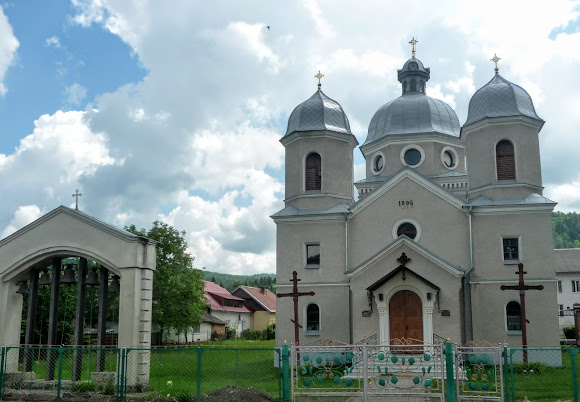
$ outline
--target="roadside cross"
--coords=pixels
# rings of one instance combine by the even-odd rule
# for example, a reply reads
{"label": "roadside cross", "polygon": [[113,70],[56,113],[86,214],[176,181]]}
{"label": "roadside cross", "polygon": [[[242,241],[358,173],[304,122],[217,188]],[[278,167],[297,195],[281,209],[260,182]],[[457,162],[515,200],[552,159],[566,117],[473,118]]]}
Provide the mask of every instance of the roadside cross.
{"label": "roadside cross", "polygon": [[302,280],[297,278],[297,272],[293,270],[293,278],[289,281],[293,282],[293,291],[290,293],[280,294],[279,292],[276,297],[292,297],[294,304],[294,319],[290,321],[294,323],[295,335],[295,345],[298,346],[299,344],[299,328],[303,327],[299,324],[298,315],[298,297],[305,296],[314,296],[316,292],[298,292],[298,282]]}
{"label": "roadside cross", "polygon": [[521,262],[518,265],[518,270],[516,273],[519,277],[519,281],[518,285],[509,286],[507,285],[502,285],[500,290],[518,290],[520,295],[521,319],[522,339],[523,349],[523,358],[524,362],[528,363],[527,346],[526,316],[525,301],[525,296],[526,290],[543,290],[545,286],[541,285],[534,286],[530,285],[525,285],[524,280],[524,274],[527,274],[527,272],[522,270],[524,266]]}

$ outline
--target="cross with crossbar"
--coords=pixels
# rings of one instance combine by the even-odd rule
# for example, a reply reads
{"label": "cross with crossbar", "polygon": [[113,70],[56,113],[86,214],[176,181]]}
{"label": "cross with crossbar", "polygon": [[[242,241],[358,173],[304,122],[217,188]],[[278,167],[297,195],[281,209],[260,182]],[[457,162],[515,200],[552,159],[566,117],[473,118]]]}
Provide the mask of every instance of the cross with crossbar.
{"label": "cross with crossbar", "polygon": [[293,278],[289,281],[293,282],[293,290],[291,293],[287,293],[283,294],[279,293],[277,295],[278,298],[285,297],[292,297],[294,304],[294,319],[290,321],[294,323],[295,333],[295,345],[298,346],[299,344],[299,328],[303,327],[299,324],[298,315],[298,297],[305,296],[314,296],[316,292],[298,292],[298,282],[302,280],[297,278],[297,272],[293,270]]}
{"label": "cross with crossbar", "polygon": [[523,354],[524,362],[528,362],[527,355],[527,337],[526,324],[527,322],[526,317],[525,300],[525,296],[526,290],[543,290],[545,286],[541,285],[534,286],[530,285],[525,285],[524,280],[524,274],[527,274],[527,272],[522,270],[524,266],[522,263],[518,263],[518,272],[514,272],[519,275],[519,281],[518,285],[509,286],[507,285],[502,285],[500,290],[519,290],[520,295],[521,319],[522,336]]}

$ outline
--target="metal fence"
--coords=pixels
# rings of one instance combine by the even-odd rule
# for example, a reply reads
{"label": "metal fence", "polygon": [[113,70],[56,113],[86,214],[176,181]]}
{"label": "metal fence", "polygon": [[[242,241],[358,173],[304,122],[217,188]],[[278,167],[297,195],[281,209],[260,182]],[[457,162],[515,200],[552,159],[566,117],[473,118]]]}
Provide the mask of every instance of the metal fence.
{"label": "metal fence", "polygon": [[282,400],[281,371],[277,363],[281,360],[280,349],[272,348],[199,347],[151,348],[147,349],[125,348],[23,347],[2,347],[0,358],[0,400],[34,400],[38,401],[60,399],[102,399],[106,396],[122,401],[132,394],[137,394],[141,398],[163,400],[196,401],[203,398],[217,401],[224,400],[220,395],[227,394],[228,400],[255,402],[258,398]]}
{"label": "metal fence", "polygon": [[367,345],[314,346],[273,348],[217,346],[156,348],[36,347],[2,347],[0,357],[0,400],[7,400],[112,399],[123,400],[132,396],[148,400],[187,401],[247,401],[268,400],[297,401],[330,400],[334,401],[431,400],[459,401],[463,400],[550,401],[578,401],[579,348],[555,348],[461,347],[448,342],[443,345],[407,345],[401,346]]}

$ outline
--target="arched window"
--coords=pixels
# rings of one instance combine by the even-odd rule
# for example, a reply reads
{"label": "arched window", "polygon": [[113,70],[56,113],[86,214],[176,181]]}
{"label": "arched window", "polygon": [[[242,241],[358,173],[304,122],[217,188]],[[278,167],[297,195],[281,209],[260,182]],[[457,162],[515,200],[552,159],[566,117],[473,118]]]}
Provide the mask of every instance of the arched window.
{"label": "arched window", "polygon": [[506,306],[507,328],[508,331],[521,331],[521,308],[519,303],[515,301],[510,301]]}
{"label": "arched window", "polygon": [[307,308],[306,331],[320,331],[320,314],[319,307],[315,304],[309,304]]}
{"label": "arched window", "polygon": [[307,156],[306,160],[305,183],[305,191],[314,190],[321,190],[321,158],[319,154],[315,153],[312,153]]}
{"label": "arched window", "polygon": [[506,140],[502,140],[497,144],[496,149],[497,180],[511,180],[515,179],[515,167],[514,146],[510,141]]}
{"label": "arched window", "polygon": [[410,91],[417,91],[416,79],[412,79],[410,85]]}

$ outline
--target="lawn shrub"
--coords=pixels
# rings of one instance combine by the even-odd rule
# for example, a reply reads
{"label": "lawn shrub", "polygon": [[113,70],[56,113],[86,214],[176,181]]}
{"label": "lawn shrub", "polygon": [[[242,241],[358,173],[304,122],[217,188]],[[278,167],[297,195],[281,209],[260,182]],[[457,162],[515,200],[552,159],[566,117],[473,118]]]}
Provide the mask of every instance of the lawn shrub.
{"label": "lawn shrub", "polygon": [[574,326],[566,326],[562,328],[564,333],[565,339],[576,339],[576,338],[575,334],[576,330]]}
{"label": "lawn shrub", "polygon": [[72,384],[71,389],[72,392],[93,392],[99,389],[99,385],[96,383],[92,381],[85,381],[81,382],[77,382]]}
{"label": "lawn shrub", "polygon": [[513,372],[516,374],[540,374],[546,370],[547,366],[540,362],[529,362],[527,363],[517,363],[513,364]]}
{"label": "lawn shrub", "polygon": [[266,329],[259,331],[254,331],[250,329],[244,330],[241,334],[241,339],[252,340],[270,340],[275,339],[275,324],[270,324]]}
{"label": "lawn shrub", "polygon": [[198,400],[197,399],[196,395],[192,392],[182,392],[175,397],[175,401],[178,402],[195,402]]}
{"label": "lawn shrub", "polygon": [[116,393],[116,389],[114,384],[112,380],[110,378],[104,385],[102,391],[104,395],[115,395]]}

